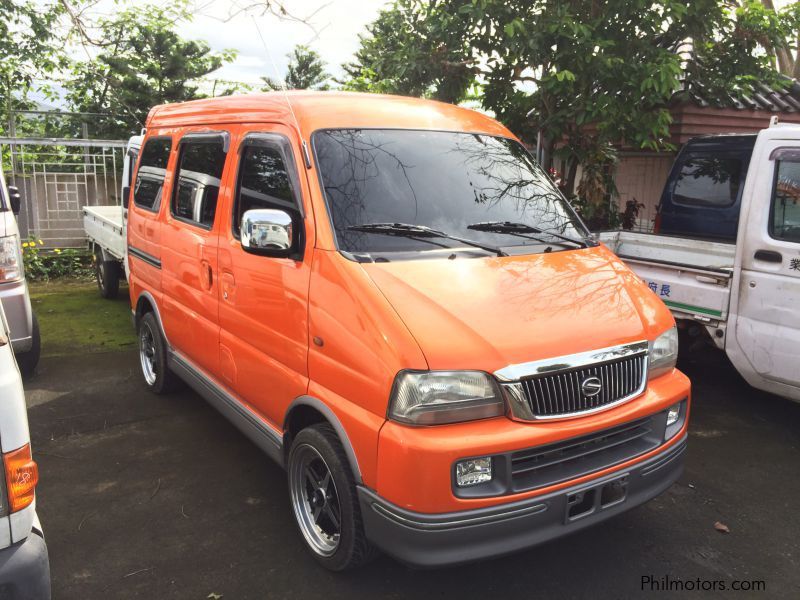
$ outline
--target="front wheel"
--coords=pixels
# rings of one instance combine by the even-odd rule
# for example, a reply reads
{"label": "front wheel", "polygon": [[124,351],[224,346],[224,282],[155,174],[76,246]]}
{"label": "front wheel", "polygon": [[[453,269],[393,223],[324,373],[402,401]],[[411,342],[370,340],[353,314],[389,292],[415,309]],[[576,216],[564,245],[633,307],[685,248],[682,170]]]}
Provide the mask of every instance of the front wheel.
{"label": "front wheel", "polygon": [[333,428],[326,423],[314,425],[302,430],[293,440],[288,461],[289,488],[292,507],[298,526],[307,546],[320,564],[331,571],[341,571],[357,567],[369,561],[376,552],[365,536],[356,490],[355,481],[342,446]]}

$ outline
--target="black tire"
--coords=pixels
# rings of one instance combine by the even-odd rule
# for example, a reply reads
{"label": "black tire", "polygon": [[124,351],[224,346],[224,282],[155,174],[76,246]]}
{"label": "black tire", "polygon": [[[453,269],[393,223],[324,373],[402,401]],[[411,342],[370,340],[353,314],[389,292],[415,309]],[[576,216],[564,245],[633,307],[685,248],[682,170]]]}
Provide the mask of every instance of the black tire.
{"label": "black tire", "polygon": [[[177,376],[168,369],[166,345],[156,318],[152,312],[148,312],[139,319],[137,326],[137,336],[139,351],[140,365],[145,383],[150,391],[159,395],[168,393],[176,389],[178,382]],[[146,365],[150,364],[150,370]]]}
{"label": "black tire", "polygon": [[38,320],[34,312],[32,315],[32,346],[28,351],[21,353],[15,355],[20,372],[23,378],[27,379],[33,376],[40,359],[41,351],[41,340]]}
{"label": "black tire", "polygon": [[[318,423],[300,431],[293,440],[288,460],[289,488],[291,505],[296,522],[307,547],[318,562],[327,569],[337,572],[356,568],[365,564],[374,558],[379,552],[367,539],[364,530],[354,477],[344,450],[334,429],[327,423]],[[309,500],[308,486],[297,487],[298,478],[292,476],[296,469],[301,468],[302,456],[310,452],[309,447],[319,456],[328,468],[334,485],[333,489],[338,501],[340,523],[338,541],[335,549],[328,556],[323,553],[310,542],[302,524],[297,501],[299,497],[305,498],[306,510],[312,510],[313,502]]]}
{"label": "black tire", "polygon": [[116,261],[110,261],[104,260],[102,251],[98,246],[95,251],[94,259],[95,267],[95,275],[98,288],[102,297],[108,299],[114,299],[118,296],[121,273],[120,264]]}

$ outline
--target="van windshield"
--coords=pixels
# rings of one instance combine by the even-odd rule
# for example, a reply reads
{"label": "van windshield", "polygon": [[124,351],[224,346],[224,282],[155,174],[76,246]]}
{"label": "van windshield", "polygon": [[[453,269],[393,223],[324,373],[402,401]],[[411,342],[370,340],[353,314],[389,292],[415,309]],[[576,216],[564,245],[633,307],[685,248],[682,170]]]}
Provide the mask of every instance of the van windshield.
{"label": "van windshield", "polygon": [[509,139],[479,134],[413,130],[338,129],[317,131],[312,140],[339,250],[354,253],[402,252],[465,247],[457,241],[433,236],[414,237],[413,233],[369,230],[373,224],[399,224],[425,227],[492,247],[505,248],[510,255],[538,251],[575,248],[575,244],[564,244],[564,237],[583,241],[589,233],[548,177],[519,143]]}

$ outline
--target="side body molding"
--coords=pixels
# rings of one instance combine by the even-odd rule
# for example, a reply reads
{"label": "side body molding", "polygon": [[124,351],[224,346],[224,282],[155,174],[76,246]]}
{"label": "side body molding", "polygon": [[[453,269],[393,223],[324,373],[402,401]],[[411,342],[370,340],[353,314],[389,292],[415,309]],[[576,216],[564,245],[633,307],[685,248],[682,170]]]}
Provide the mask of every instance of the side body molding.
{"label": "side body molding", "polygon": [[208,377],[187,359],[174,351],[170,351],[168,360],[169,368],[183,380],[257,445],[263,451],[280,465],[284,467],[283,446],[282,437],[257,415],[249,409],[240,401],[225,390]]}
{"label": "side body molding", "polygon": [[[167,343],[169,368],[247,436],[260,448],[281,466],[285,468],[284,441],[280,433],[274,429],[238,399],[210,378],[199,368],[172,347],[165,335],[157,302],[149,292],[142,292],[139,297],[147,299],[152,306],[162,335]],[[336,415],[324,402],[312,396],[304,395],[296,398],[287,409],[284,424],[284,432],[289,417],[294,409],[300,406],[308,406],[320,412],[333,427],[342,443],[357,485],[363,483],[361,473],[354,450],[344,427]]]}

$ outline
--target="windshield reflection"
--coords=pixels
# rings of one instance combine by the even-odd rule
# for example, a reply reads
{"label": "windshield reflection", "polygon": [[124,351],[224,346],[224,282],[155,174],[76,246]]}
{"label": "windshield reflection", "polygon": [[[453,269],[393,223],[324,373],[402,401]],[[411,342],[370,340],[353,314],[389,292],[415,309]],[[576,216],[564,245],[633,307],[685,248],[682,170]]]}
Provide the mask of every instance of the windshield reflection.
{"label": "windshield reflection", "polygon": [[[539,241],[505,233],[469,230],[469,225],[489,221],[505,221],[524,224],[581,239],[587,235],[586,230],[546,175],[518,142],[480,134],[411,130],[338,129],[314,133],[313,141],[324,189],[340,250],[356,253],[405,252],[432,249],[431,240],[381,235],[347,228],[372,223],[401,223],[425,226],[489,245],[515,249],[514,254],[546,251],[548,244],[558,244],[558,239],[547,234],[538,235]],[[460,248],[459,242],[436,240],[434,244],[450,248]],[[563,245],[553,245],[552,249],[563,249]]]}

